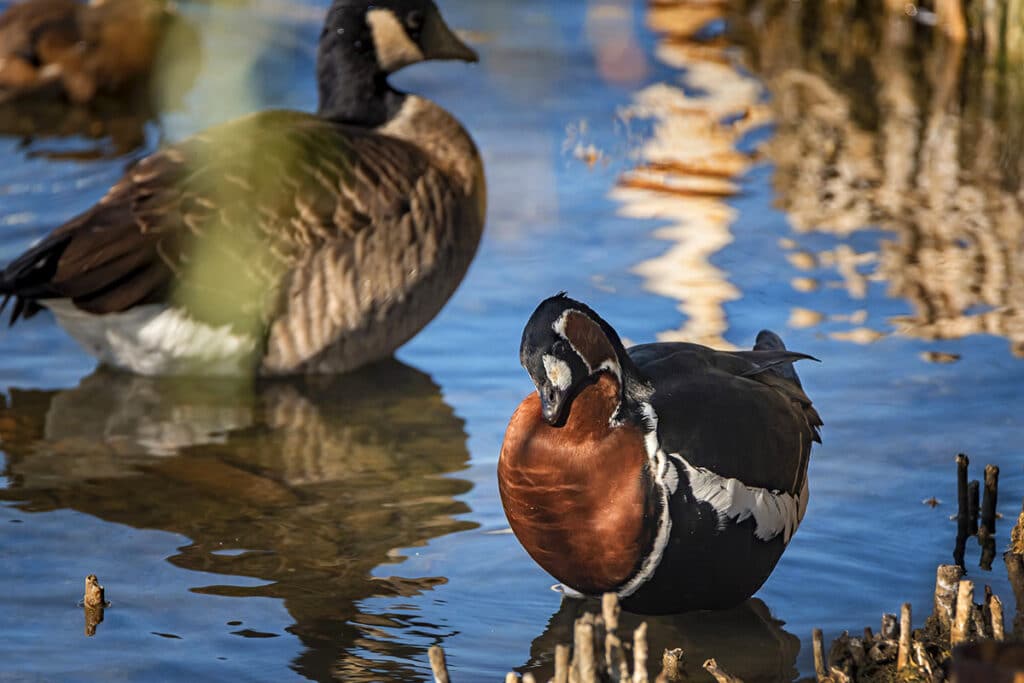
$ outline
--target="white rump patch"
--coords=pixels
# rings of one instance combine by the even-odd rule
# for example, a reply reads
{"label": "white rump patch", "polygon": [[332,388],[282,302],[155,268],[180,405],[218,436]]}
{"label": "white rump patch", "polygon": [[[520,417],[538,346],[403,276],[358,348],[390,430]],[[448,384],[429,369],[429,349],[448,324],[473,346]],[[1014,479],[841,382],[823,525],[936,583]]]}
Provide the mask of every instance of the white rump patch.
{"label": "white rump patch", "polygon": [[762,541],[768,541],[783,533],[784,543],[788,543],[800,522],[806,507],[807,495],[806,479],[799,498],[787,493],[769,490],[764,488],[747,486],[737,479],[723,477],[705,468],[694,467],[679,455],[673,453],[672,457],[682,464],[686,472],[694,497],[699,501],[709,503],[719,515],[719,529],[723,528],[729,518],[739,523],[753,516],[755,522],[755,536]]}
{"label": "white rump patch", "polygon": [[212,375],[235,375],[250,372],[248,363],[257,346],[256,337],[235,332],[227,325],[216,327],[193,320],[182,310],[156,304],[139,306],[125,312],[101,315],[84,312],[67,300],[47,300],[42,303],[52,311],[65,331],[102,363],[143,375],[205,374]]}
{"label": "white rump patch", "polygon": [[366,20],[371,30],[378,63],[383,71],[391,73],[411,64],[423,61],[424,55],[418,46],[412,41],[401,22],[391,9],[375,8],[368,11],[366,15]]}
{"label": "white rump patch", "polygon": [[560,390],[565,391],[572,383],[572,373],[570,368],[567,363],[549,354],[545,354],[542,359],[549,382]]}

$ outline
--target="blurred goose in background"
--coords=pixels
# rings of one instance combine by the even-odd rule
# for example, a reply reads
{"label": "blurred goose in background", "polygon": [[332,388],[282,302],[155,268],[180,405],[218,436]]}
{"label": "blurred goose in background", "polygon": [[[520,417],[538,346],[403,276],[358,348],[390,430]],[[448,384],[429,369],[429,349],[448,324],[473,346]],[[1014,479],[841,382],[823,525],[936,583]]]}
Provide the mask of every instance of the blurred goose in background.
{"label": "blurred goose in background", "polygon": [[431,59],[477,60],[476,54],[452,33],[431,0],[335,0],[327,13],[316,62],[320,105],[316,114],[282,110],[257,113],[212,128],[142,159],[94,206],[56,230],[0,272],[0,294],[15,298],[11,322],[48,307],[66,331],[103,363],[143,374],[274,374],[344,372],[389,355],[435,316],[461,281],[475,253],[484,224],[485,190],[481,159],[470,136],[451,114],[428,100],[392,89],[386,76],[410,64]]}
{"label": "blurred goose in background", "polygon": [[524,328],[520,360],[538,389],[515,410],[506,433],[498,464],[499,491],[510,526],[531,557],[576,596],[617,592],[627,610],[645,613],[668,613],[735,606],[750,597],[768,578],[802,519],[808,500],[807,471],[812,442],[819,441],[821,419],[803,390],[792,363],[810,356],[787,351],[778,335],[762,330],[752,351],[725,352],[690,343],[652,343],[625,348],[614,329],[584,304],[560,294],[541,303]]}
{"label": "blurred goose in background", "polygon": [[25,0],[11,5],[0,17],[0,101],[30,96],[64,94],[70,101],[81,104],[89,102],[99,94],[124,91],[147,76],[159,51],[163,32],[173,15],[167,4],[158,0],[96,0],[86,3],[75,0]]}

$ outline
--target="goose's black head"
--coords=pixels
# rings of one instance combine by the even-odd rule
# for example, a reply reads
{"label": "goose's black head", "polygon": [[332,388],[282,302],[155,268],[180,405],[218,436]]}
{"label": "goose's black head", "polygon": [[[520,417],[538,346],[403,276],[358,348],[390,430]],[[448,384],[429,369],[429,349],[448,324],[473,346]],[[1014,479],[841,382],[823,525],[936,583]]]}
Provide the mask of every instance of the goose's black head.
{"label": "goose's black head", "polygon": [[401,104],[401,96],[387,85],[386,76],[408,65],[427,60],[448,60],[477,61],[477,54],[457,37],[445,22],[433,0],[335,0],[328,11],[318,47],[317,72],[320,95],[320,114],[336,120],[357,125],[375,126],[385,122]]}
{"label": "goose's black head", "polygon": [[524,328],[519,358],[536,386],[541,400],[542,415],[546,422],[555,426],[563,424],[573,399],[581,389],[603,372],[612,373],[620,383],[620,405],[615,418],[621,420],[629,413],[635,413],[640,420],[640,403],[649,396],[650,390],[626,352],[617,332],[588,306],[568,297],[563,293],[545,300],[536,309]]}

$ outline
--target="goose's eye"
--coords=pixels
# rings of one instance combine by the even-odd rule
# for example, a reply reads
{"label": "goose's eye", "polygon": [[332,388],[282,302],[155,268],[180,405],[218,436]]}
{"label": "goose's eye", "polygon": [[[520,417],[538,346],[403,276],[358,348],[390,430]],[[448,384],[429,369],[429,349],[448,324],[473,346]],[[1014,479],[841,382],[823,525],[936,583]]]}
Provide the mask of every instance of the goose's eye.
{"label": "goose's eye", "polygon": [[414,33],[419,32],[423,25],[424,17],[423,12],[419,10],[412,10],[406,15],[405,22],[408,29]]}
{"label": "goose's eye", "polygon": [[559,357],[563,356],[566,351],[566,343],[561,340],[557,340],[552,346],[552,351],[554,355]]}

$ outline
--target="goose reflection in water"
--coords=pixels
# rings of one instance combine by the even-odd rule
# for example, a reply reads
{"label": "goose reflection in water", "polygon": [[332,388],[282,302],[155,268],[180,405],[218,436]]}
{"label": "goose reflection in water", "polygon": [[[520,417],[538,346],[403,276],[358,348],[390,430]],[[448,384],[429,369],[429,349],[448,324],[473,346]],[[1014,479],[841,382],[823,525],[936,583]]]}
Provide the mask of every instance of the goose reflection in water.
{"label": "goose reflection in water", "polygon": [[[800,648],[800,639],[782,628],[783,622],[774,619],[763,601],[753,598],[732,609],[717,611],[697,611],[677,615],[653,616],[621,612],[618,633],[623,642],[631,643],[633,631],[644,621],[648,624],[649,679],[654,680],[661,668],[660,653],[667,649],[682,648],[685,659],[683,680],[704,680],[708,677],[701,665],[707,658],[715,658],[722,668],[748,683],[763,683],[794,680],[798,673],[796,661]],[[600,613],[600,603],[595,600],[563,599],[559,608],[550,619],[544,632],[532,641],[530,652],[530,661],[518,670],[532,672],[537,680],[550,680],[554,675],[554,653],[556,645],[572,643],[574,621],[586,612]]]}
{"label": "goose reflection in water", "polygon": [[[409,663],[427,659],[418,647],[378,636],[380,629],[409,627],[406,615],[360,615],[359,601],[374,596],[412,596],[446,581],[443,577],[385,578],[370,575],[377,566],[401,561],[395,550],[476,525],[456,518],[470,510],[456,498],[470,489],[469,482],[443,475],[463,469],[469,462],[464,427],[429,376],[395,360],[344,377],[307,379],[251,385],[220,380],[163,380],[97,371],[71,390],[49,391],[11,389],[0,410],[0,432],[10,486],[0,492],[0,498],[29,513],[71,509],[131,527],[172,531],[192,540],[168,561],[190,570],[262,579],[259,586],[222,585],[193,588],[194,592],[241,597],[257,596],[281,599],[295,623],[288,628],[307,648],[291,666],[313,680],[411,679],[418,676]],[[439,640],[447,634],[417,618],[414,627]]]}

